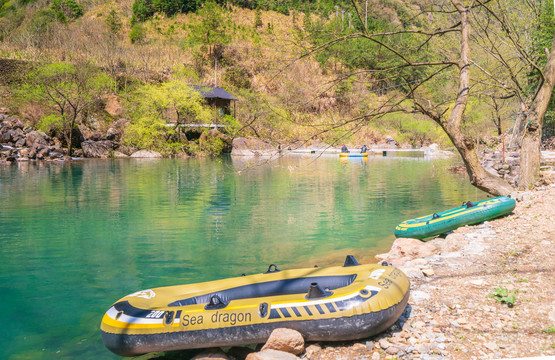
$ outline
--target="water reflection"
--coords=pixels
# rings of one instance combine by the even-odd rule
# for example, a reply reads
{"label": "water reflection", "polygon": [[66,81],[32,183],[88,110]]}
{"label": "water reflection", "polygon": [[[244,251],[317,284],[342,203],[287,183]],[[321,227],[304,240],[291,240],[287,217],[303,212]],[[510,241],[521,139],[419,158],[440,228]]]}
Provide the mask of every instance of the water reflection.
{"label": "water reflection", "polygon": [[124,295],[144,288],[202,281],[265,271],[268,264],[275,263],[284,268],[342,263],[347,252],[367,262],[391,244],[394,225],[405,219],[447,208],[467,200],[476,201],[486,196],[469,186],[463,177],[444,171],[449,164],[444,160],[371,157],[366,161],[340,161],[337,156],[291,156],[271,160],[254,158],[186,159],[87,161],[68,163],[20,163],[0,168],[0,187],[2,199],[0,210],[0,301],[7,310],[4,335],[0,340],[0,358],[110,358],[110,354],[101,344],[98,327],[102,314],[111,303]]}

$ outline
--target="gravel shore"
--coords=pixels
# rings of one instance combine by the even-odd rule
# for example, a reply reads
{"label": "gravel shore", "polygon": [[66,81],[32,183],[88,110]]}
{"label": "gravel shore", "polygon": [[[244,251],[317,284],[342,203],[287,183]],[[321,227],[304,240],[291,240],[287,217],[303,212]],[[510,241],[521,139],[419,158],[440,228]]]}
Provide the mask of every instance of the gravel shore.
{"label": "gravel shore", "polygon": [[303,359],[491,359],[542,356],[555,356],[555,226],[555,184],[541,187],[532,192],[512,194],[518,200],[515,210],[508,216],[478,225],[459,228],[444,239],[439,238],[423,244],[420,249],[395,249],[395,244],[389,254],[379,255],[404,270],[411,279],[411,296],[408,307],[402,317],[389,331],[374,338],[353,342],[308,344]]}

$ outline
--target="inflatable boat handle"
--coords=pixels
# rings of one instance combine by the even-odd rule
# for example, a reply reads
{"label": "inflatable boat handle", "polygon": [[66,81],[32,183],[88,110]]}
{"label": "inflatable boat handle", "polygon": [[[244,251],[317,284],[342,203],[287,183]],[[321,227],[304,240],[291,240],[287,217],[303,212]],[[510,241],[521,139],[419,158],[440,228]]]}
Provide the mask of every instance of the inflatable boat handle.
{"label": "inflatable boat handle", "polygon": [[212,295],[211,299],[210,297],[210,302],[205,306],[205,310],[212,310],[225,308],[228,304],[223,301],[218,295]]}
{"label": "inflatable boat handle", "polygon": [[169,325],[173,323],[174,315],[174,311],[166,311],[163,317],[164,317],[164,323],[167,325]]}
{"label": "inflatable boat handle", "polygon": [[[270,264],[266,273],[264,274],[279,272],[280,270],[278,269],[276,264]],[[273,271],[272,269],[273,266]]]}
{"label": "inflatable boat handle", "polygon": [[470,201],[466,202],[463,202],[462,206],[466,206],[467,210],[469,208],[475,207],[477,205],[475,204],[474,204]]}
{"label": "inflatable boat handle", "polygon": [[345,262],[343,266],[344,267],[356,266],[359,265],[359,264],[355,258],[351,255],[347,255]]}

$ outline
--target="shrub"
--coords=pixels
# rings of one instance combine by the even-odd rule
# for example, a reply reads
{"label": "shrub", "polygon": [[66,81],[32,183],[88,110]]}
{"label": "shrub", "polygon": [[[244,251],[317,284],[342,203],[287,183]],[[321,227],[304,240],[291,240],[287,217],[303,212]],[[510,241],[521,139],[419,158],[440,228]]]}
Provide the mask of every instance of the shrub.
{"label": "shrub", "polygon": [[234,86],[239,88],[246,89],[251,88],[251,82],[250,80],[251,76],[247,70],[241,67],[231,67],[226,70],[224,77],[225,80]]}
{"label": "shrub", "polygon": [[59,134],[62,130],[64,125],[63,120],[60,116],[54,114],[50,114],[42,118],[39,122],[37,128],[50,136],[55,136]]}
{"label": "shrub", "polygon": [[138,44],[143,42],[146,38],[146,30],[141,24],[137,23],[138,24],[133,25],[132,29],[130,33],[130,40],[132,44],[138,43]]}
{"label": "shrub", "polygon": [[40,10],[35,13],[31,19],[29,26],[30,33],[33,35],[35,41],[35,45],[38,45],[44,41],[48,36],[49,30],[57,18],[56,12],[54,10],[47,9],[43,10]]}
{"label": "shrub", "polygon": [[261,17],[261,12],[260,8],[257,8],[255,14],[255,21],[254,25],[257,29],[258,28],[263,26],[263,23]]}
{"label": "shrub", "polygon": [[106,16],[105,22],[109,29],[111,33],[115,34],[119,32],[121,29],[123,24],[122,23],[121,19],[118,14],[116,10],[111,10],[107,17]]}

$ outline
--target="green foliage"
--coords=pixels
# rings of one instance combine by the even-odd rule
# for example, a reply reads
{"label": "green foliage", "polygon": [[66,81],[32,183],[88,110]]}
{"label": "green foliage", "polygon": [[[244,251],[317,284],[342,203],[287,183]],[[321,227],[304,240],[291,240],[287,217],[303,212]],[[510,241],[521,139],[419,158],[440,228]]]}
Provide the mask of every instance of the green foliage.
{"label": "green foliage", "polygon": [[63,118],[58,115],[54,114],[50,114],[42,118],[39,122],[37,128],[41,131],[52,136],[61,132],[63,128]]}
{"label": "green foliage", "polygon": [[204,130],[197,142],[191,141],[187,143],[184,147],[185,151],[190,154],[201,155],[214,156],[222,154],[227,146],[227,144],[221,138],[209,136],[209,130]]}
{"label": "green foliage", "polygon": [[132,24],[145,21],[150,18],[151,18],[154,13],[154,9],[150,0],[135,0],[132,7],[132,18],[131,20]]}
{"label": "green foliage", "polygon": [[0,17],[4,17],[9,11],[14,11],[15,9],[15,8],[12,3],[13,0],[0,0]]}
{"label": "green foliage", "polygon": [[[49,107],[53,113],[57,114],[63,125],[63,130],[66,142],[69,146],[69,151],[71,155],[72,137],[72,129],[78,123],[80,114],[92,105],[100,96],[113,89],[113,81],[105,74],[96,68],[87,64],[78,66],[65,63],[53,63],[39,66],[28,75],[26,82],[19,90],[17,95],[23,101],[31,101],[38,102]],[[48,118],[46,124],[54,123],[55,118]]]}
{"label": "green foliage", "polygon": [[514,305],[516,298],[514,295],[509,295],[509,291],[507,289],[501,288],[496,288],[495,290],[494,288],[494,293],[488,295],[488,296],[493,298],[498,301],[498,302],[503,304],[507,304],[508,307],[512,308]]}
{"label": "green foliage", "polygon": [[137,23],[133,25],[133,26],[130,33],[130,40],[132,44],[140,44],[144,42],[146,38],[146,28],[142,25],[143,24]]}
{"label": "green foliage", "polygon": [[57,17],[55,10],[45,9],[35,12],[29,23],[29,31],[34,41],[34,46],[40,46],[49,36],[49,32],[53,25],[56,21]]}
{"label": "green foliage", "polygon": [[261,17],[261,12],[260,8],[257,8],[255,14],[255,19],[254,26],[257,28],[259,28],[263,26],[263,23]]}
{"label": "green foliage", "polygon": [[438,139],[442,137],[442,133],[440,128],[437,125],[430,121],[419,120],[411,118],[405,119],[400,123],[400,135],[398,138],[398,142],[407,142],[415,147],[419,147],[431,144],[431,143],[438,142]]}
{"label": "green foliage", "polygon": [[225,81],[230,84],[234,87],[245,89],[251,88],[251,82],[250,80],[252,76],[249,74],[248,70],[242,67],[236,66],[235,67],[231,67],[227,69],[224,75]]}
{"label": "green foliage", "polygon": [[[540,69],[543,69],[546,63],[547,59],[545,55],[544,49],[549,48],[553,40],[553,35],[555,32],[555,20],[553,3],[546,1],[542,1],[539,10],[540,12],[535,31],[534,31],[532,39],[532,55],[536,63]],[[528,75],[529,79],[530,92],[534,91],[539,79],[539,71],[535,68],[530,68],[530,71]]]}
{"label": "green foliage", "polygon": [[229,12],[214,1],[210,0],[205,3],[197,12],[198,18],[197,22],[190,25],[191,37],[195,42],[211,46],[228,44],[231,40],[231,18]]}
{"label": "green foliage", "polygon": [[51,5],[51,9],[56,12],[57,20],[64,23],[73,21],[78,18],[82,16],[84,13],[82,6],[73,0],[53,0]]}
{"label": "green foliage", "polygon": [[132,7],[132,23],[139,22],[143,22],[149,19],[157,12],[166,14],[168,16],[172,16],[178,13],[189,13],[197,10],[202,0],[135,0]]}
{"label": "green foliage", "polygon": [[204,122],[209,121],[211,114],[209,110],[204,104],[204,100],[200,94],[184,82],[179,80],[173,80],[159,85],[145,85],[138,89],[132,101],[136,106],[133,113],[133,120],[125,131],[124,142],[128,145],[142,149],[155,150],[165,154],[169,154],[186,150],[183,136],[176,131],[176,127],[168,127],[164,125],[169,122],[177,124]]}
{"label": "green foliage", "polygon": [[542,330],[543,333],[550,334],[550,335],[555,334],[555,326],[552,326]]}
{"label": "green foliage", "polygon": [[105,23],[109,29],[112,34],[117,34],[121,29],[123,25],[122,21],[120,17],[115,9],[112,9],[108,15],[105,20]]}

